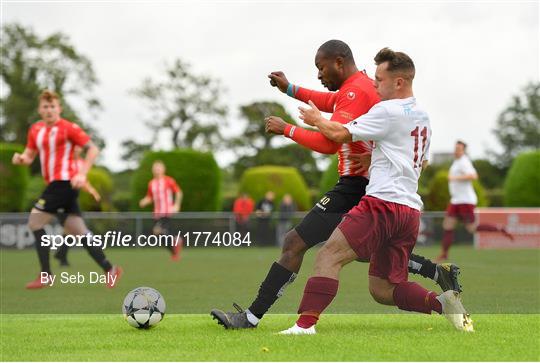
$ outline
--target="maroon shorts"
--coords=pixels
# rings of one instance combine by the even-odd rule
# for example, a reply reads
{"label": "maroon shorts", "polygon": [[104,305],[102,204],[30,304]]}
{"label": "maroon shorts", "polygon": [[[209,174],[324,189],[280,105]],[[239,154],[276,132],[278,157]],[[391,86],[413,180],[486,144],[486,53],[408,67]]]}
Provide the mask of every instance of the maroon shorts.
{"label": "maroon shorts", "polygon": [[347,213],[338,227],[344,235],[351,247],[360,258],[370,257],[369,275],[386,279],[392,283],[396,284],[407,280],[408,274],[408,264],[409,258],[417,239],[420,220],[420,211],[401,204],[389,202],[370,196],[366,196],[361,199],[360,203]]}
{"label": "maroon shorts", "polygon": [[447,216],[456,218],[462,221],[467,224],[474,223],[475,221],[475,213],[474,215],[475,205],[473,204],[449,204],[446,211]]}

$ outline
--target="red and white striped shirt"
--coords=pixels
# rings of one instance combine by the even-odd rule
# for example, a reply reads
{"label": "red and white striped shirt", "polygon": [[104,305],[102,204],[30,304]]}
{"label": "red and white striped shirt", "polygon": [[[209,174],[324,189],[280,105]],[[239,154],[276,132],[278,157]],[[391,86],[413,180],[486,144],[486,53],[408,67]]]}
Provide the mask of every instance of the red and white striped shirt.
{"label": "red and white striped shirt", "polygon": [[178,193],[181,189],[173,178],[168,176],[164,176],[159,178],[154,178],[149,182],[148,187],[147,196],[152,198],[154,206],[154,217],[156,218],[167,217],[173,213],[174,201],[173,193]]}
{"label": "red and white striped shirt", "polygon": [[54,181],[70,181],[76,174],[78,169],[74,155],[74,146],[84,146],[91,138],[76,124],[61,118],[52,125],[47,125],[44,121],[40,121],[33,124],[28,132],[27,145],[26,147],[39,153],[42,175],[47,183]]}
{"label": "red and white striped shirt", "polygon": [[[311,100],[322,112],[332,113],[330,120],[345,124],[368,112],[380,100],[372,81],[364,72],[356,72],[345,81],[337,92],[320,92],[292,85],[292,92],[291,96],[306,103]],[[361,172],[351,169],[352,162],[348,159],[351,154],[372,153],[373,145],[367,141],[360,141],[342,144],[331,141],[320,133],[297,127],[293,130],[291,124],[285,128],[284,135],[298,143],[320,153],[329,154],[338,153],[338,171],[340,176],[369,176],[368,170]]]}

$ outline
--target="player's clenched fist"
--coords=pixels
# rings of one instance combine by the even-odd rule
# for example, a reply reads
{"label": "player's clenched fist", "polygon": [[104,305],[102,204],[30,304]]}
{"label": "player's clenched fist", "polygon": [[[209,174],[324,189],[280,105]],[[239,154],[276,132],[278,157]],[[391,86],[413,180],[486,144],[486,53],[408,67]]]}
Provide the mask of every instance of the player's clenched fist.
{"label": "player's clenched fist", "polygon": [[270,133],[280,135],[284,134],[284,131],[287,125],[287,124],[284,120],[279,117],[275,116],[271,116],[266,118],[265,119],[266,123],[265,125],[265,129],[266,133]]}
{"label": "player's clenched fist", "polygon": [[277,87],[280,91],[284,93],[286,92],[289,85],[289,82],[282,71],[277,71],[275,72],[271,72],[268,76],[270,79],[270,84],[275,87]]}
{"label": "player's clenched fist", "polygon": [[78,189],[82,188],[86,183],[87,179],[85,174],[81,173],[77,173],[71,180],[71,185],[72,183],[73,188]]}
{"label": "player's clenched fist", "polygon": [[12,159],[12,163],[15,165],[23,165],[25,164],[25,160],[24,156],[19,153],[14,153]]}

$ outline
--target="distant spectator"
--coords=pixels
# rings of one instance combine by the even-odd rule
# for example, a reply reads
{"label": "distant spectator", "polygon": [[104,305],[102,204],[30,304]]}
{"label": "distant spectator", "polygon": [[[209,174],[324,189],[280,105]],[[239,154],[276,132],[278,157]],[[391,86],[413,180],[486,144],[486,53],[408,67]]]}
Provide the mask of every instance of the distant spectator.
{"label": "distant spectator", "polygon": [[254,201],[246,193],[242,193],[234,202],[233,211],[235,215],[235,219],[238,231],[243,235],[247,234],[248,228],[248,224],[251,213],[254,211]]}
{"label": "distant spectator", "polygon": [[273,191],[267,191],[264,198],[260,200],[257,204],[255,213],[257,217],[257,231],[256,235],[257,241],[262,244],[272,244],[274,237],[271,228],[271,219],[272,213],[274,209],[274,200],[275,196]]}
{"label": "distant spectator", "polygon": [[277,232],[277,240],[279,245],[283,247],[284,241],[284,237],[286,233],[291,227],[291,220],[293,215],[295,211],[296,213],[297,207],[292,198],[290,194],[285,194],[280,205],[279,210],[279,220]]}

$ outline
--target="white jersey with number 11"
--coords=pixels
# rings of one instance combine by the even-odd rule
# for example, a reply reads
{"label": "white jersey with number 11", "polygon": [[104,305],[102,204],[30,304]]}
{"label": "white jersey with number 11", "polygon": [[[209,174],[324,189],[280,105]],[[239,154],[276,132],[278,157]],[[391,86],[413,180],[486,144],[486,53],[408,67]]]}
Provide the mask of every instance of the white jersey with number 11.
{"label": "white jersey with number 11", "polygon": [[402,99],[394,99],[381,102],[372,107],[368,113],[345,125],[351,134],[353,141],[363,140],[376,142],[372,155],[371,165],[369,170],[370,180],[365,194],[387,201],[405,205],[418,210],[422,210],[423,204],[418,192],[418,180],[421,173],[423,161],[428,159],[430,141],[432,133],[429,118],[426,112],[419,107],[414,97]]}

